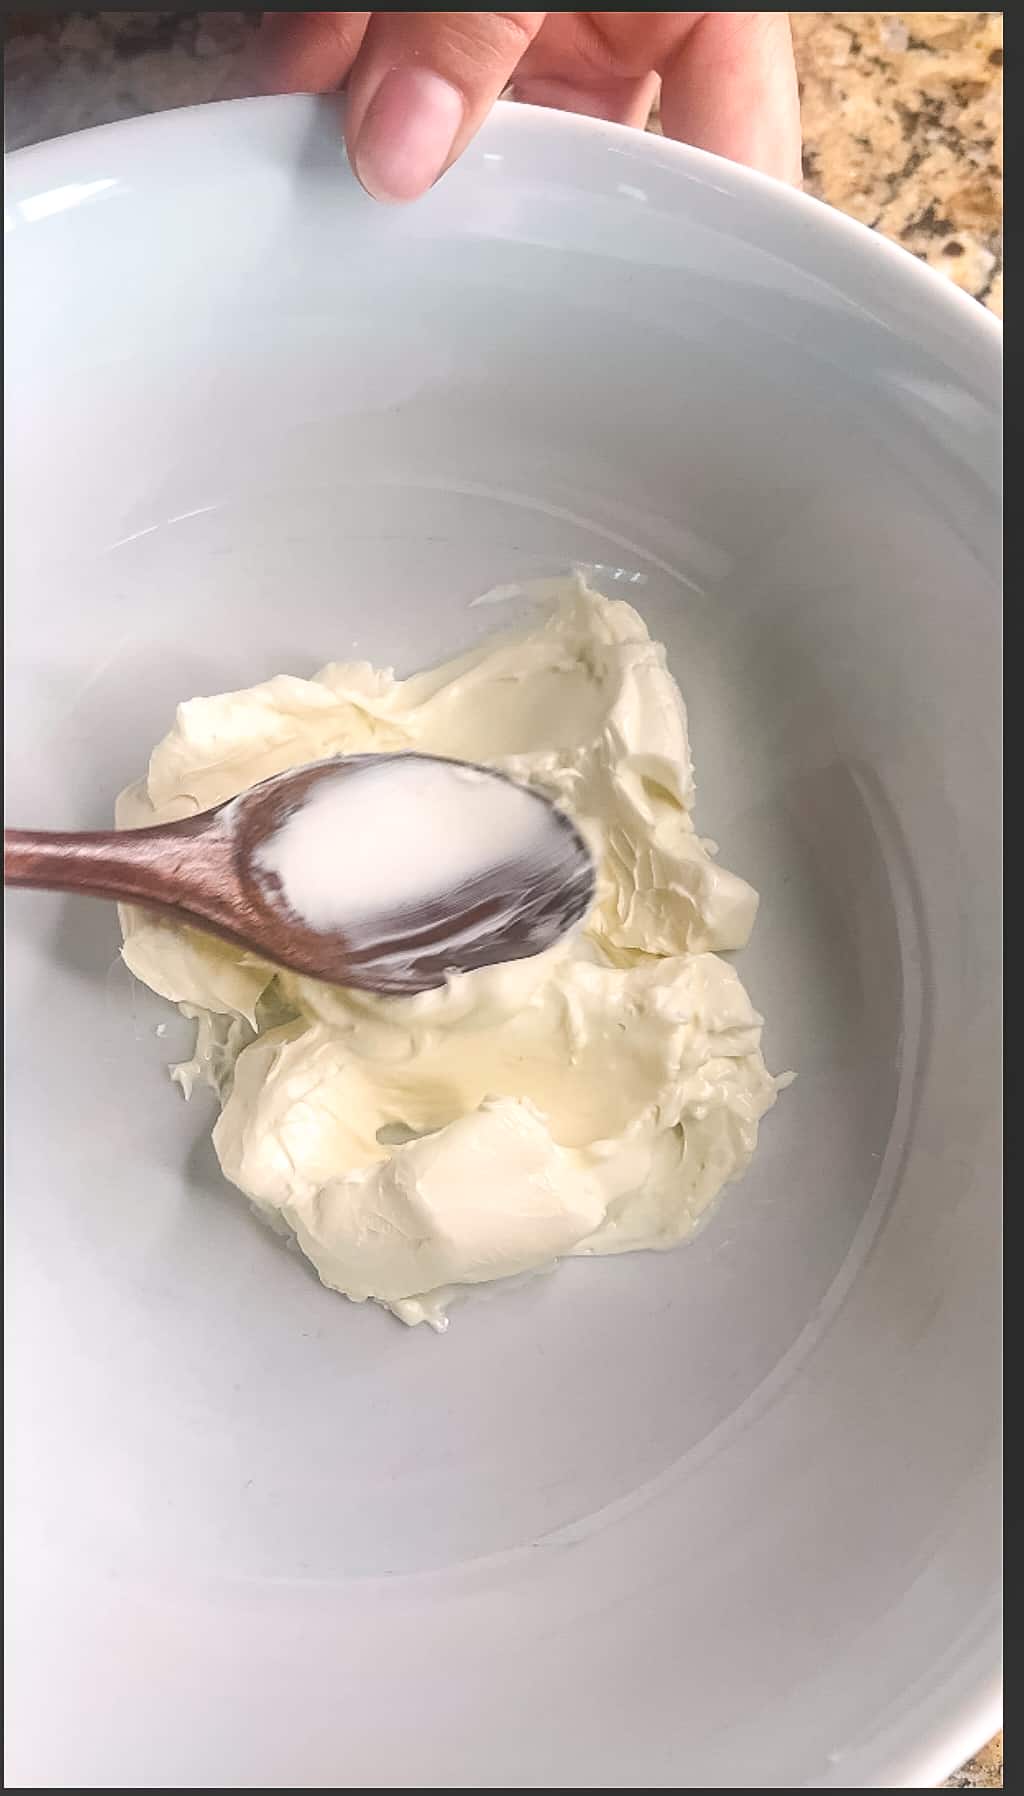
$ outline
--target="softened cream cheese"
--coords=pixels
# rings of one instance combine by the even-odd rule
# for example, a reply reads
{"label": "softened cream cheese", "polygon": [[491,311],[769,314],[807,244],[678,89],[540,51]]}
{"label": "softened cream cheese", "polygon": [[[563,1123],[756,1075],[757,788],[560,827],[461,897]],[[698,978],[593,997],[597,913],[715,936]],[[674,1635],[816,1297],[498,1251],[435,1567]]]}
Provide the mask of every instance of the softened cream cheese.
{"label": "softened cream cheese", "polygon": [[[406,1321],[444,1326],[447,1303],[462,1287],[542,1269],[563,1256],[668,1247],[686,1238],[723,1185],[745,1169],[777,1087],[761,1056],[761,1020],[722,953],[745,945],[758,905],[750,885],[719,867],[692,825],[694,790],[684,705],[664,657],[632,606],[597,595],[579,578],[564,582],[533,629],[502,634],[440,668],[403,680],[363,663],[331,664],[310,681],[284,675],[246,691],[188,701],[151,757],[147,778],[119,798],[117,824],[129,828],[196,814],[285,769],[336,754],[407,749],[491,765],[555,798],[577,821],[599,868],[595,902],[581,929],[542,956],[474,971],[415,998],[378,998],[330,987],[265,966],[225,943],[125,907],[123,956],[133,973],[198,1021],[197,1053],[179,1079],[206,1078],[222,1101],[213,1139],[224,1173],[311,1258],[325,1284],[356,1300],[375,1299]],[[320,878],[304,906],[331,904]],[[311,864],[305,844],[291,865]]]}

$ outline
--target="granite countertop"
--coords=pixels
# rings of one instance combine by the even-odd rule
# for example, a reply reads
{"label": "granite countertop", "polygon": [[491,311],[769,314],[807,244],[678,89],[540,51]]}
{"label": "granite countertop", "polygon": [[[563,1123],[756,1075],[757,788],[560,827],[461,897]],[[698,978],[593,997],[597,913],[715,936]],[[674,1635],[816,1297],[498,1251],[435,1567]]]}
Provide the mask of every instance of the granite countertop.
{"label": "granite countertop", "polygon": [[899,15],[879,13],[804,13],[791,15],[801,82],[806,190],[895,239],[1002,316],[1002,15],[998,13],[914,13]]}
{"label": "granite countertop", "polygon": [[[995,312],[1002,314],[1002,13],[796,13],[792,17],[802,98],[806,190],[895,239]],[[216,97],[255,26],[257,15],[234,12],[124,12],[6,15],[5,71],[6,147],[11,149],[93,125]],[[1002,1788],[1002,1736],[950,1781],[951,1788]]]}

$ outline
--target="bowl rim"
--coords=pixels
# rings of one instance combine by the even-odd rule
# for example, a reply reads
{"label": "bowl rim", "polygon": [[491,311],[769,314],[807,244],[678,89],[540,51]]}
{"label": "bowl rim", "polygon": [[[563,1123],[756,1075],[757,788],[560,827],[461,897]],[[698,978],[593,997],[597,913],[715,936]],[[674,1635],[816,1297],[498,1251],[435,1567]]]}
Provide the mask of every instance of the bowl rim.
{"label": "bowl rim", "polygon": [[[921,297],[944,307],[950,315],[1002,353],[1003,321],[984,304],[894,239],[801,188],[707,150],[637,127],[513,100],[498,99],[481,130],[494,118],[514,129],[537,128],[613,145],[626,144],[641,154],[666,154],[679,168],[707,181],[711,175],[794,216],[817,221],[816,228],[829,230],[851,247],[883,261],[893,273],[918,286]],[[344,109],[344,95],[303,93],[211,100],[89,127],[4,153],[5,167],[25,171],[34,163],[74,153],[75,145],[109,136],[152,135],[160,130],[183,128],[198,115],[208,115],[223,108],[279,110],[296,102],[330,107],[340,118]],[[469,153],[479,138],[479,131],[467,147]],[[339,132],[341,155],[346,160],[343,140]]]}

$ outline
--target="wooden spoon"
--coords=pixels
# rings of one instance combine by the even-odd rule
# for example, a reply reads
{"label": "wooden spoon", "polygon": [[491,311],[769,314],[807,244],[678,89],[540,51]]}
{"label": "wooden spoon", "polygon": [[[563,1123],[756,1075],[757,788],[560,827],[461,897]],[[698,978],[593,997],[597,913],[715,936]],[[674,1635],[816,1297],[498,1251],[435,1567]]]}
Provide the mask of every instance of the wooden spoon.
{"label": "wooden spoon", "polygon": [[[317,979],[372,992],[408,994],[439,987],[449,974],[536,955],[582,919],[594,898],[595,876],[590,854],[574,823],[543,796],[492,771],[441,758],[406,754],[338,757],[276,775],[223,804],[186,820],[133,830],[90,833],[4,832],[4,885],[59,890],[140,905],[182,924],[218,935],[264,960]],[[359,796],[360,808],[348,815],[367,816],[366,793],[338,783],[364,780],[371,772],[376,782],[369,814],[381,816],[381,830],[358,842],[359,903],[343,898],[351,913],[313,924],[286,895],[287,867],[281,858],[283,831],[309,804],[329,800],[324,826],[346,814],[337,802]],[[380,776],[405,763],[404,781],[440,769],[473,785],[446,789],[446,825],[468,815],[470,790],[478,819],[483,779],[489,824],[478,864],[465,871],[474,843],[453,860],[443,835],[435,831],[436,851],[412,864],[418,894],[414,903],[394,884],[395,831],[389,831],[388,788]],[[323,866],[330,865],[344,845],[323,841]],[[454,889],[445,889],[446,863],[463,867]]]}

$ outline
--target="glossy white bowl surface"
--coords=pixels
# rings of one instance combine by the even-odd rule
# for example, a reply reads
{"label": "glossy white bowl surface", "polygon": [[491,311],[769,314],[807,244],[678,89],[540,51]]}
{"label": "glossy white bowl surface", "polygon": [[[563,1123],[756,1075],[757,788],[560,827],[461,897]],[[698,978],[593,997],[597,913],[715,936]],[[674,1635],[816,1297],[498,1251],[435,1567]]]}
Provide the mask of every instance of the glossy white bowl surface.
{"label": "glossy white bowl surface", "polygon": [[429,198],[405,211],[372,205],[345,170],[333,103],[294,99],[209,107],[90,132],[12,157],[7,175],[8,820],[38,826],[101,826],[183,698],[354,655],[410,670],[485,633],[496,617],[467,603],[491,584],[597,561],[664,641],[690,707],[702,827],[762,893],[761,919],[740,970],[765,1018],[769,1064],[799,1074],[767,1121],[755,1166],[688,1249],[583,1264],[460,1308],[442,1339],[327,1293],[219,1178],[202,1100],[186,1110],[163,1072],[185,1033],[119,966],[113,911],[18,894],[7,905],[12,1635],[8,1781],[39,1785],[851,1787],[937,1781],[998,1724],[999,1448],[999,331],[987,315],[898,251],[819,205],[710,157],[621,130],[505,106]]}

